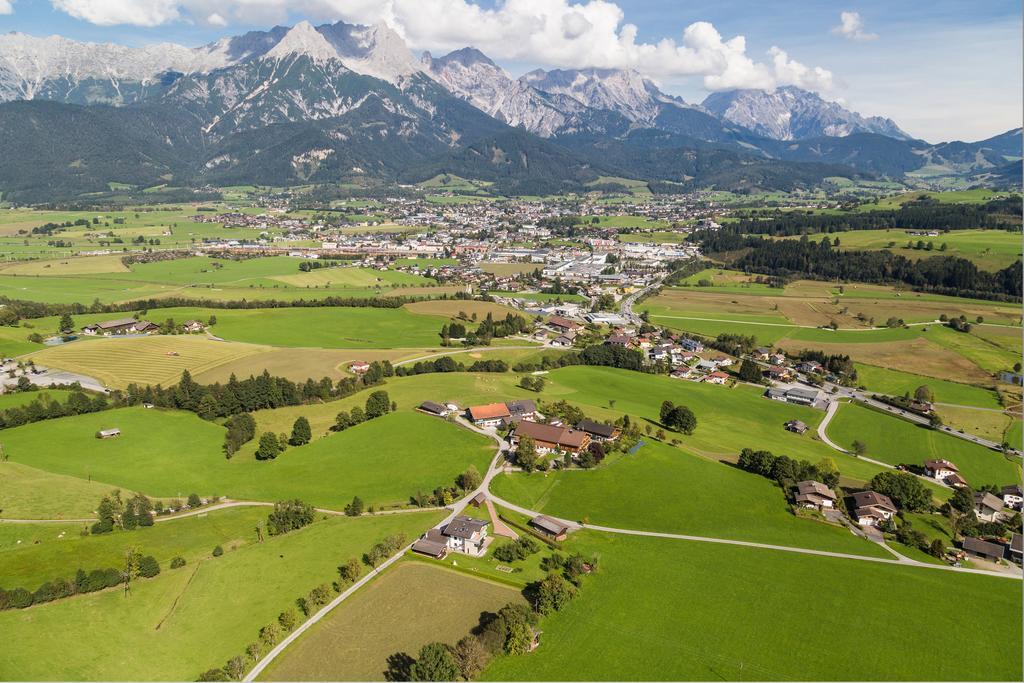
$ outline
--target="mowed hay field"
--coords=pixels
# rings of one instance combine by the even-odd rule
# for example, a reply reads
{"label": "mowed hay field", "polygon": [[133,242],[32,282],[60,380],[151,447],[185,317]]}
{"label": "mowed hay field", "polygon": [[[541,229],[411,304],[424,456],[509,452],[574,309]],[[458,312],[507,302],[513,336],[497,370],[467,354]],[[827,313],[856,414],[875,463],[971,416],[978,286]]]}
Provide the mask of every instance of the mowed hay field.
{"label": "mowed hay field", "polygon": [[97,481],[45,471],[16,462],[0,462],[0,519],[91,519],[100,500],[117,487]]}
{"label": "mowed hay field", "polygon": [[984,484],[1004,485],[1019,482],[1021,475],[1021,467],[999,453],[950,435],[905,421],[856,404],[841,406],[828,428],[828,435],[841,446],[849,449],[855,439],[867,445],[866,456],[894,465],[905,464],[921,465],[927,459],[947,459],[957,465],[961,474],[973,488],[977,488]]}
{"label": "mowed hay field", "polygon": [[[599,558],[598,571],[586,579],[578,597],[563,610],[541,620],[541,646],[530,655],[500,657],[483,673],[483,680],[1008,680],[1021,680],[1021,594],[1019,580],[717,544],[584,532],[569,537],[572,546]],[[959,604],[988,604],[991,630],[982,638],[964,618]],[[956,653],[937,652],[933,644],[953,639],[958,643]],[[871,645],[865,645],[861,623],[871,623]],[[935,595],[956,595],[956,603],[935,599]]]}
{"label": "mowed hay field", "polygon": [[107,255],[103,256],[18,262],[13,262],[0,266],[0,273],[7,275],[42,275],[55,276],[129,272],[129,268],[123,264],[121,255]]}
{"label": "mowed hay field", "polygon": [[169,385],[177,382],[185,369],[195,375],[225,363],[268,350],[265,346],[248,344],[217,342],[201,336],[180,335],[125,338],[104,338],[84,340],[47,348],[29,356],[37,365],[93,376],[111,388],[123,388],[132,383]]}
{"label": "mowed hay field", "polygon": [[[401,533],[411,539],[441,519],[441,512],[420,513],[357,518],[331,517],[294,532],[226,551],[222,557],[191,561],[184,567],[172,570],[165,564],[159,577],[133,582],[130,598],[117,589],[71,598],[27,609],[0,612],[0,631],[19,647],[5,647],[0,657],[0,679],[13,680],[194,680],[202,671],[222,665],[257,639],[260,628],[275,621],[281,612],[295,607],[295,601],[316,586],[337,579],[337,566],[354,557],[358,557],[387,535]],[[229,543],[238,533],[230,528],[222,540]],[[60,643],[59,656],[54,656],[54,643]],[[66,573],[73,574],[76,566],[72,563]]]}
{"label": "mowed hay field", "polygon": [[384,681],[388,656],[403,652],[415,657],[423,645],[432,642],[455,643],[478,625],[483,612],[494,612],[510,602],[525,602],[517,589],[423,562],[413,560],[400,563],[347,600],[285,650],[261,676],[260,680],[287,681]]}
{"label": "mowed hay field", "polygon": [[[733,466],[692,455],[674,447],[652,440],[635,452],[596,470],[502,475],[493,482],[492,489],[502,499],[564,519],[579,520],[586,518],[590,523],[613,527],[688,534],[886,557],[885,550],[850,533],[848,529],[794,516],[790,513],[784,491],[766,478],[739,470]],[[719,506],[718,502],[732,497],[743,502],[741,506]],[[706,514],[709,509],[717,509],[716,514]]]}
{"label": "mowed hay field", "polygon": [[[227,461],[221,450],[225,429],[190,413],[140,408],[126,408],[35,423],[5,431],[4,444],[11,461],[50,472],[74,476],[84,480],[91,478],[156,497],[184,497],[191,493],[270,502],[298,497],[319,506],[339,510],[357,494],[369,505],[404,505],[419,489],[428,492],[441,485],[448,485],[471,464],[483,473],[494,453],[491,442],[481,435],[411,411],[384,416],[300,447],[289,448],[275,460],[262,462],[239,454]],[[103,440],[94,437],[99,429],[119,427],[122,436]]]}

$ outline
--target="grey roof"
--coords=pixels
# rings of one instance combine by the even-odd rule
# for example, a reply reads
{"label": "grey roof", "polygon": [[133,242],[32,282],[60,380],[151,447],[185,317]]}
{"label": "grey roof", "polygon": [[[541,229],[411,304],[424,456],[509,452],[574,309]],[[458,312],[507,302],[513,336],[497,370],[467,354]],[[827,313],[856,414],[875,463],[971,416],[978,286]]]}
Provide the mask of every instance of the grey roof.
{"label": "grey roof", "polygon": [[526,399],[507,402],[506,405],[511,416],[515,417],[521,415],[528,415],[536,412],[537,408],[535,403],[533,400]]}
{"label": "grey roof", "polygon": [[796,387],[798,388],[792,388],[786,391],[786,396],[794,396],[811,400],[816,400],[819,395],[819,391],[816,389],[807,389]]}
{"label": "grey roof", "polygon": [[1024,552],[1024,535],[1018,533],[1014,533],[1011,539],[1010,548],[1011,552],[1020,553]]}
{"label": "grey roof", "polygon": [[447,549],[447,545],[443,541],[439,542],[425,538],[422,538],[413,543],[411,548],[415,552],[421,553],[433,557],[440,557],[444,555]]}
{"label": "grey roof", "polygon": [[420,404],[420,408],[425,411],[437,414],[442,414],[447,412],[447,408],[443,405],[432,401],[425,401]]}
{"label": "grey roof", "polygon": [[888,496],[872,491],[861,491],[852,495],[856,508],[869,507],[876,507],[890,510],[895,513],[898,509]]}
{"label": "grey roof", "polygon": [[1002,558],[1005,553],[1005,546],[980,539],[972,537],[965,537],[962,545],[964,550],[978,554],[991,557]]}
{"label": "grey roof", "polygon": [[975,506],[980,506],[988,508],[995,511],[1001,511],[1003,507],[1003,501],[999,498],[986,491],[984,492],[975,493],[974,498]]}
{"label": "grey roof", "polygon": [[531,525],[556,536],[566,532],[569,527],[563,523],[545,515],[540,515],[530,520]]}
{"label": "grey roof", "polygon": [[1010,495],[1022,496],[1023,495],[1021,486],[1016,484],[1004,486],[1001,490],[1001,493],[1003,496]]}
{"label": "grey roof", "polygon": [[613,436],[617,427],[593,421],[585,418],[576,425],[576,429],[582,431],[600,436],[604,438],[609,438]]}
{"label": "grey roof", "polygon": [[476,534],[480,533],[488,526],[488,522],[461,515],[454,518],[444,529],[443,534],[450,537],[466,539],[470,539]]}
{"label": "grey roof", "polygon": [[825,497],[831,500],[835,500],[836,496],[832,490],[822,483],[812,480],[797,482],[797,490],[799,494],[807,495],[808,494],[816,494],[820,496]]}
{"label": "grey roof", "polygon": [[787,393],[783,390],[778,388],[768,388],[764,394],[770,398],[780,397],[784,397]]}

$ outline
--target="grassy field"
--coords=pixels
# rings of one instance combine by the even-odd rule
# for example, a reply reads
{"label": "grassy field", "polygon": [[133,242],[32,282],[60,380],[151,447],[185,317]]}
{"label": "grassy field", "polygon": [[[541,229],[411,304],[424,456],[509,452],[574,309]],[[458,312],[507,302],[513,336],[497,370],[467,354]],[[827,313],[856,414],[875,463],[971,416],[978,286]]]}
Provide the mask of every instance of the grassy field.
{"label": "grassy field", "polygon": [[[488,439],[433,418],[409,412],[386,416],[302,447],[291,448],[274,461],[260,462],[240,454],[227,461],[221,452],[224,428],[183,412],[127,408],[26,425],[5,431],[5,446],[11,460],[50,472],[99,480],[158,497],[184,497],[191,493],[268,501],[297,497],[326,508],[340,509],[357,494],[369,505],[403,504],[419,489],[429,492],[437,486],[450,484],[470,463],[483,472],[494,452]],[[123,434],[115,439],[101,440],[94,437],[97,430],[117,426]]]}
{"label": "grassy field", "polygon": [[997,394],[992,390],[960,383],[937,379],[905,372],[858,363],[856,366],[858,382],[872,391],[894,395],[902,395],[907,392],[913,393],[919,386],[926,385],[933,391],[937,402],[989,408],[1001,408]]}
{"label": "grassy field", "polygon": [[[200,672],[223,663],[257,639],[259,628],[275,620],[280,612],[294,607],[294,601],[317,585],[337,578],[337,565],[358,556],[386,535],[400,532],[411,538],[438,521],[439,512],[359,518],[330,518],[301,530],[225,552],[223,557],[196,561],[173,571],[166,566],[156,579],[136,582],[128,599],[117,589],[22,610],[0,612],[0,630],[20,646],[6,649],[0,659],[0,678],[12,680],[194,680]],[[53,657],[53,642],[60,642],[60,657]]]}
{"label": "grassy field", "polygon": [[41,390],[0,394],[0,410],[5,410],[14,407],[19,407],[38,399],[45,404],[55,401],[63,403],[71,392],[66,390],[46,389]]}
{"label": "grassy field", "polygon": [[84,519],[93,517],[98,501],[116,487],[97,481],[45,471],[16,462],[0,462],[0,518],[11,519]]}
{"label": "grassy field", "polygon": [[1020,467],[1010,462],[1001,454],[970,442],[901,420],[858,405],[845,405],[838,412],[828,427],[829,436],[841,446],[850,447],[855,439],[867,445],[867,457],[895,465],[903,463],[920,465],[927,459],[947,459],[957,465],[962,476],[975,488],[985,484],[1003,485],[1019,481],[1021,476]]}
{"label": "grassy field", "polygon": [[[885,557],[885,552],[877,546],[853,535],[847,529],[793,516],[789,511],[784,492],[771,481],[728,465],[694,456],[659,442],[651,442],[632,455],[595,470],[503,475],[494,481],[492,488],[502,499],[565,519],[582,520],[605,526],[689,534],[811,548]],[[729,500],[743,501],[739,504],[728,504]]]}
{"label": "grassy field", "polygon": [[436,641],[454,643],[477,626],[482,612],[495,612],[509,602],[519,602],[524,600],[515,588],[479,579],[423,562],[408,561],[400,563],[344,603],[287,649],[261,676],[260,680],[289,681],[384,681],[388,656],[402,651],[415,657],[423,645]]}
{"label": "grassy field", "polygon": [[45,581],[60,577],[70,578],[78,567],[90,569],[122,566],[127,547],[135,547],[144,554],[154,556],[165,570],[173,557],[182,555],[189,563],[210,558],[214,547],[220,545],[228,552],[256,541],[255,527],[260,520],[265,520],[270,509],[265,507],[217,509],[207,514],[157,523],[151,527],[92,536],[80,536],[78,529],[59,538],[59,531],[48,529],[49,525],[7,525],[27,541],[40,534],[44,539],[36,543],[24,543],[0,554],[0,572],[6,587],[20,586],[33,590]]}
{"label": "grassy field", "polygon": [[[541,621],[541,648],[526,656],[498,658],[484,673],[484,680],[1017,680],[1021,679],[1021,584],[1012,580],[739,547],[581,532],[573,542],[599,557],[598,573],[588,578],[578,598],[565,609]],[[987,604],[994,610],[989,631],[982,635],[963,620],[959,604]],[[954,637],[957,643],[957,656],[936,656],[933,643]],[[871,623],[871,655],[866,657],[862,624]],[[933,598],[937,594],[957,595],[957,604]]]}

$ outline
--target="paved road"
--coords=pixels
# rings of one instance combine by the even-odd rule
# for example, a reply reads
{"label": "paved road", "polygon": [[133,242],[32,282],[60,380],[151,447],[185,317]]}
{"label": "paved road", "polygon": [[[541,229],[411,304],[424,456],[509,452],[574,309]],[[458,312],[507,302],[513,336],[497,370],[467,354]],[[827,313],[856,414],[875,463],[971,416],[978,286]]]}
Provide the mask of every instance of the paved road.
{"label": "paved road", "polygon": [[632,308],[638,298],[650,291],[662,285],[662,280],[658,280],[646,287],[623,298],[620,303],[620,314],[625,318],[634,324],[638,325],[642,323],[642,319],[633,312]]}

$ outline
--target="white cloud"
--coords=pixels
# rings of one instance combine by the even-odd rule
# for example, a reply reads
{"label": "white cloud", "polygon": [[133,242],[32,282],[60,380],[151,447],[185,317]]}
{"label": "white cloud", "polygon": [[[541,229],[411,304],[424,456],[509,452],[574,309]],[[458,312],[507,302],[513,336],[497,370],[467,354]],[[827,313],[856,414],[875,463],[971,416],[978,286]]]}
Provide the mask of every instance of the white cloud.
{"label": "white cloud", "polygon": [[833,28],[832,32],[842,36],[850,40],[861,41],[868,41],[877,40],[879,35],[865,31],[865,26],[863,20],[858,12],[853,12],[843,11],[840,15],[840,25]]}
{"label": "white cloud", "polygon": [[0,0],[0,15],[8,15],[13,13],[13,0]]}
{"label": "white cloud", "polygon": [[218,13],[214,12],[206,17],[206,22],[213,26],[227,26],[228,22],[223,16]]}
{"label": "white cloud", "polygon": [[713,90],[736,88],[772,88],[783,85],[794,85],[824,92],[832,87],[832,73],[819,67],[810,67],[792,59],[782,48],[772,47],[765,61],[758,61],[746,53],[746,41],[742,35],[725,40],[709,22],[693,22],[676,38],[664,38],[656,42],[639,42],[637,26],[626,22],[623,8],[607,0],[504,0],[487,9],[470,0],[50,0],[55,6],[77,17],[99,24],[127,23],[148,26],[194,17],[205,17],[206,23],[217,24],[214,19],[252,23],[286,23],[301,15],[315,21],[343,20],[358,23],[387,22],[415,49],[445,51],[468,46],[477,47],[493,58],[565,68],[593,67],[634,69],[654,79],[702,78],[703,87]]}

